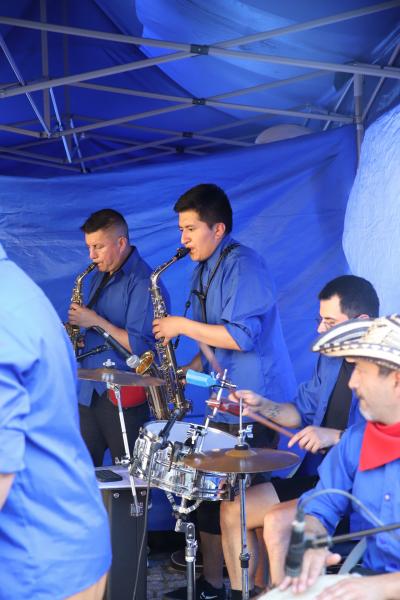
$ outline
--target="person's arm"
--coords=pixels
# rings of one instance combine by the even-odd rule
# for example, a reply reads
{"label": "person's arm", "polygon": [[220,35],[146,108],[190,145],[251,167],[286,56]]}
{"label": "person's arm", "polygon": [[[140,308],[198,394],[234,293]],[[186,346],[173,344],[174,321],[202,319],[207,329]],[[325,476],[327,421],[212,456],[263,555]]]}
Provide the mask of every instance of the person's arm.
{"label": "person's arm", "polygon": [[153,322],[153,333],[156,339],[162,339],[165,346],[173,338],[179,335],[184,335],[200,343],[204,343],[210,346],[231,350],[241,351],[239,346],[224,325],[213,325],[192,320],[185,317],[169,316],[161,319],[155,319]]}
{"label": "person's arm", "polygon": [[0,473],[0,511],[2,508],[6,501],[12,485],[14,480],[15,475],[13,473],[9,474]]}
{"label": "person's arm", "polygon": [[289,448],[297,443],[299,447],[309,452],[316,453],[322,449],[329,448],[339,443],[343,431],[337,429],[317,426],[307,426],[293,436],[288,443]]}
{"label": "person's arm", "polygon": [[394,600],[400,597],[400,572],[368,577],[349,577],[328,588],[317,598],[322,600]]}
{"label": "person's arm", "polygon": [[129,351],[132,352],[132,348],[130,347],[129,338],[127,330],[118,327],[112,324],[111,322],[97,314],[94,310],[72,303],[68,313],[68,322],[72,325],[77,325],[84,328],[89,328],[94,326],[98,326],[102,328],[113,337]]}
{"label": "person's arm", "polygon": [[237,400],[241,397],[246,405],[244,412],[245,415],[250,411],[260,413],[278,424],[291,428],[297,428],[301,423],[301,416],[296,406],[291,403],[281,403],[275,402],[264,397],[249,390],[238,390],[231,394],[231,399]]}

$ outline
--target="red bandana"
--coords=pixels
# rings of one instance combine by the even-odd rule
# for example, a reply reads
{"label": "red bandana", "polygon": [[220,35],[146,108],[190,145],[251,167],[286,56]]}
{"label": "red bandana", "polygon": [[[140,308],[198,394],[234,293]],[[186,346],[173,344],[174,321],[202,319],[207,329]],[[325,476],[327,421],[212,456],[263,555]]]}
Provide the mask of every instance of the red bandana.
{"label": "red bandana", "polygon": [[365,429],[360,455],[359,470],[363,471],[376,468],[400,458],[400,423],[390,425],[386,425],[379,423],[368,422]]}

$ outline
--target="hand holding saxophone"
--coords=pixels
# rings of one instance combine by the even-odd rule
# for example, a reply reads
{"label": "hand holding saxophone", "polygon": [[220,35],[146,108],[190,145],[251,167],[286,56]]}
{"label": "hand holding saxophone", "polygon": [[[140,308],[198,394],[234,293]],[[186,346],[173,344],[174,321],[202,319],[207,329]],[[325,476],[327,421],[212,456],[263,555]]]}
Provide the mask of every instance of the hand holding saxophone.
{"label": "hand holding saxophone", "polygon": [[76,325],[80,327],[87,328],[92,327],[96,325],[100,325],[99,318],[97,314],[94,310],[86,308],[86,307],[75,303],[71,303],[68,313],[68,322],[73,325]]}
{"label": "hand holding saxophone", "polygon": [[153,333],[155,338],[161,342],[163,346],[166,346],[170,340],[182,333],[182,327],[183,323],[186,319],[184,317],[176,316],[165,316],[167,317],[157,318],[153,320]]}

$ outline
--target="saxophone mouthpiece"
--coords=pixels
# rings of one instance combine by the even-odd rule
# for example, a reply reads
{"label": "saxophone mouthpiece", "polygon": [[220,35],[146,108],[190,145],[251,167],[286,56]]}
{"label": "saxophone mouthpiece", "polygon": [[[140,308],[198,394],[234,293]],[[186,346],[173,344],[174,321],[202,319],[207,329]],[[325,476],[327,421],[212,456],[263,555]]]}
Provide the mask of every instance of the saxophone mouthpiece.
{"label": "saxophone mouthpiece", "polygon": [[181,247],[177,249],[176,258],[178,260],[186,256],[190,251],[190,249],[189,248]]}

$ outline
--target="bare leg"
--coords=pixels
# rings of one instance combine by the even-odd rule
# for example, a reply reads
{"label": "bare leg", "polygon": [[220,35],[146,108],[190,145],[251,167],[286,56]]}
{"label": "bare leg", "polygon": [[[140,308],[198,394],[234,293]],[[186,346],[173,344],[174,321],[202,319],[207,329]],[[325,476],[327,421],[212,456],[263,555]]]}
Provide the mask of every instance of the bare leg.
{"label": "bare leg", "polygon": [[[254,530],[258,527],[262,527],[264,516],[268,508],[279,502],[279,500],[274,488],[271,483],[265,483],[252,487],[246,491],[246,520],[248,549],[251,556],[249,568],[249,586],[251,590],[254,586],[254,581],[255,567],[257,563],[257,538]],[[241,549],[240,508],[239,498],[235,498],[234,502],[222,502],[221,507],[221,521],[222,543],[224,554],[232,589],[240,591],[242,578],[239,557]]]}
{"label": "bare leg", "polygon": [[265,516],[264,521],[264,539],[266,546],[269,559],[269,570],[271,585],[274,586],[280,584],[284,576],[284,564],[289,544],[291,529],[291,524],[296,514],[297,498],[272,507]]}
{"label": "bare leg", "polygon": [[258,556],[255,573],[254,580],[255,586],[261,589],[265,589],[268,583],[268,570],[266,549],[264,540],[263,535],[263,528],[257,528],[256,531],[258,551]]}
{"label": "bare leg", "polygon": [[223,584],[223,554],[221,540],[221,535],[212,534],[200,531],[201,546],[203,559],[203,576],[210,584],[216,588],[221,588]]}

